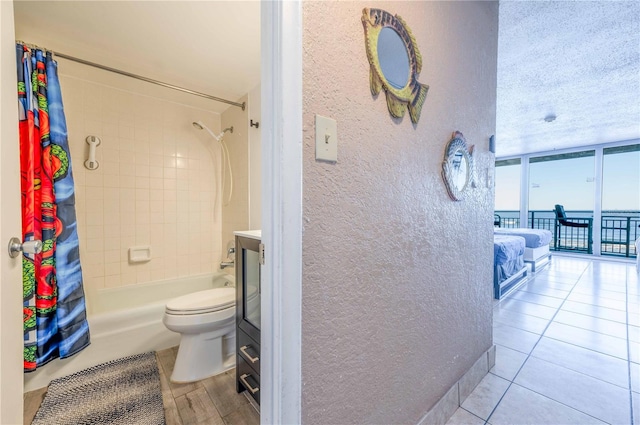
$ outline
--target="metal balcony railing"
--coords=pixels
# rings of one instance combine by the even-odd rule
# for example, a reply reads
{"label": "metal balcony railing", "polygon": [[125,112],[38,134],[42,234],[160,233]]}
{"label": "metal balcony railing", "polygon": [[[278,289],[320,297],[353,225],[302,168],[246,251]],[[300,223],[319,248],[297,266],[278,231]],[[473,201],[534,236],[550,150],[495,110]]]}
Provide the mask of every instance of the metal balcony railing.
{"label": "metal balcony railing", "polygon": [[[640,235],[640,211],[602,211],[600,251],[602,255],[607,255],[625,257],[636,257],[638,254],[635,247],[634,242]],[[591,244],[592,236],[592,226],[584,228],[574,228],[559,226],[553,211],[536,210],[529,211],[527,227],[532,228],[546,229],[552,232],[553,238],[550,246],[551,250],[593,253]],[[500,227],[507,228],[520,228],[519,211],[495,211],[500,217]],[[586,211],[567,211],[567,215],[572,217],[572,221],[588,223],[593,215],[593,211]]]}

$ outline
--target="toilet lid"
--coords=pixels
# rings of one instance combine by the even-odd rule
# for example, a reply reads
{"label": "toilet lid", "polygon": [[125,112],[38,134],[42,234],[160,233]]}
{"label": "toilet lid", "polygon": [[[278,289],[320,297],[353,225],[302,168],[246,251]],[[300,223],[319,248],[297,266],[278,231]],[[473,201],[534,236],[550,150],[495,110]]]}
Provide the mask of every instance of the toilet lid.
{"label": "toilet lid", "polygon": [[235,288],[216,288],[211,290],[200,291],[178,297],[170,301],[166,304],[166,310],[176,312],[188,312],[193,314],[197,313],[212,312],[221,310],[235,306],[236,297]]}

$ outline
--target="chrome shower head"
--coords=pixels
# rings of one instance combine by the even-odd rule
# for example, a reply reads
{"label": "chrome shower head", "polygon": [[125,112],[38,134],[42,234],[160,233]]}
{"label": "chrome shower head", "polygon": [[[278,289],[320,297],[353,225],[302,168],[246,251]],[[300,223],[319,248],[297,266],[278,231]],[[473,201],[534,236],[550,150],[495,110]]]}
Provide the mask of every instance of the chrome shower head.
{"label": "chrome shower head", "polygon": [[197,121],[192,123],[193,126],[198,129],[207,131],[215,140],[219,142],[221,137],[224,133],[224,132],[219,135],[215,135],[202,121]]}

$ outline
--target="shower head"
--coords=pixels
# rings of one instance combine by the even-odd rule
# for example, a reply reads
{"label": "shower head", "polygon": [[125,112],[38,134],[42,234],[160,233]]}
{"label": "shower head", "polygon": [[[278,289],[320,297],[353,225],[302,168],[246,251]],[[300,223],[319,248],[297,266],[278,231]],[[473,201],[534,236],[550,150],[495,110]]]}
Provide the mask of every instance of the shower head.
{"label": "shower head", "polygon": [[224,134],[224,133],[228,132],[233,133],[233,126],[224,129],[223,132],[218,135],[216,135],[201,121],[197,121],[192,123],[192,125],[196,128],[200,130],[206,130],[216,141],[220,141],[220,140]]}
{"label": "shower head", "polygon": [[197,121],[192,123],[192,125],[196,128],[200,130],[206,130],[216,141],[220,141],[220,137],[221,137],[223,133],[218,136],[217,136],[201,121]]}

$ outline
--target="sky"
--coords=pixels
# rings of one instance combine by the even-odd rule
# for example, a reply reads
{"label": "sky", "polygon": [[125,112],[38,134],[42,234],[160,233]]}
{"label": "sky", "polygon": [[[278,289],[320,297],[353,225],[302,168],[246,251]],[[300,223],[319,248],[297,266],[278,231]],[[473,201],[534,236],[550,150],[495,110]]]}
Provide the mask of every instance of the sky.
{"label": "sky", "polygon": [[[593,210],[595,198],[595,156],[534,163],[530,165],[529,210],[552,210],[555,204],[563,204],[566,210]],[[603,210],[640,210],[640,151],[603,155],[603,197],[602,206]],[[520,164],[511,166],[496,167],[495,176],[496,189],[495,210],[519,210],[520,182]]]}

